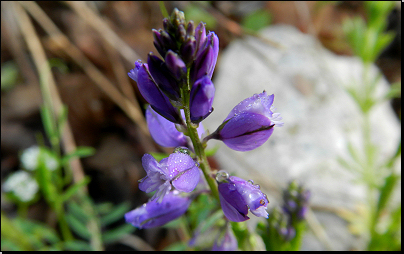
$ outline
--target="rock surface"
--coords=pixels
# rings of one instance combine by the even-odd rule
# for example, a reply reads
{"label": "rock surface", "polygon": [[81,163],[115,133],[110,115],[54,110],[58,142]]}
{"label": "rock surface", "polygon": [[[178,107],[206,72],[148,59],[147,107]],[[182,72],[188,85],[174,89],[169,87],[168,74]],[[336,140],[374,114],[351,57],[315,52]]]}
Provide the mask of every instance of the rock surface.
{"label": "rock surface", "polygon": [[[248,37],[242,40],[235,41],[221,54],[213,80],[216,88],[214,111],[204,122],[204,126],[212,132],[219,126],[233,107],[246,98],[265,90],[269,94],[275,94],[274,105],[283,118],[285,125],[275,129],[274,133],[266,143],[253,151],[245,152],[233,151],[218,141],[209,141],[209,147],[220,144],[216,157],[221,167],[231,173],[260,184],[270,201],[269,209],[280,204],[280,190],[285,187],[290,180],[296,179],[312,191],[311,203],[315,215],[327,234],[330,248],[334,250],[347,250],[360,248],[362,243],[352,236],[347,229],[347,223],[331,211],[342,208],[353,209],[365,202],[365,189],[363,185],[354,183],[354,175],[341,166],[336,160],[338,156],[348,159],[347,144],[349,139],[360,148],[362,133],[362,116],[359,109],[344,87],[351,85],[361,85],[363,66],[360,60],[355,57],[338,56],[322,47],[314,37],[302,33],[293,27],[284,25],[274,25],[261,31],[261,36],[281,44],[283,48],[273,47],[257,38]],[[371,112],[371,130],[373,142],[378,145],[382,160],[393,154],[400,139],[400,124],[388,102],[377,105]],[[304,240],[302,250],[327,250],[326,244],[318,240],[309,229]],[[388,89],[388,83],[383,77],[378,84],[378,94],[382,96]],[[379,71],[372,65],[370,74],[375,76]],[[397,165],[397,170],[401,170],[401,165]]]}

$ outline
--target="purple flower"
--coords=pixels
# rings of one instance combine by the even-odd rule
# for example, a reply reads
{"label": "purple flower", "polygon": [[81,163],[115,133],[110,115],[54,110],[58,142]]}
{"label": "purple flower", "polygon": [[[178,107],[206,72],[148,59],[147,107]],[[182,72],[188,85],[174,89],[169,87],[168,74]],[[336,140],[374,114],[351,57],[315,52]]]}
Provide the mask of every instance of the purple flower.
{"label": "purple flower", "polygon": [[265,91],[260,94],[255,94],[251,97],[246,99],[233,108],[222,124],[219,127],[210,137],[221,140],[231,149],[239,151],[250,151],[260,146],[267,141],[273,132],[273,126],[283,126],[282,118],[279,113],[274,113],[273,103],[274,99],[274,94],[268,96]]}
{"label": "purple flower", "polygon": [[187,146],[187,140],[185,135],[177,130],[174,123],[166,119],[157,113],[149,106],[146,110],[146,119],[147,125],[151,135],[155,142],[164,147],[168,147]]}
{"label": "purple flower", "polygon": [[224,236],[216,240],[213,246],[212,251],[236,251],[238,247],[237,239],[236,238],[234,234],[232,229],[230,227],[226,227],[226,230]]}
{"label": "purple flower", "polygon": [[196,39],[195,60],[191,67],[190,74],[190,81],[192,85],[203,76],[206,75],[210,78],[212,78],[213,73],[217,60],[219,49],[219,41],[218,36],[213,32],[209,32],[207,36],[204,24],[201,22],[198,26],[195,33],[196,33],[195,37]]}
{"label": "purple flower", "polygon": [[154,110],[167,119],[172,122],[177,123],[181,123],[181,118],[177,109],[173,107],[169,100],[167,96],[160,91],[150,73],[149,72],[147,64],[143,64],[139,59],[135,64],[135,68],[131,70],[127,75],[135,81],[136,81],[140,92],[145,99],[151,106]]}
{"label": "purple flower", "polygon": [[191,90],[190,101],[190,105],[191,119],[194,123],[199,122],[206,118],[213,110],[212,106],[214,97],[215,90],[214,86],[209,77],[205,75],[196,82],[193,86]]}
{"label": "purple flower", "polygon": [[299,185],[295,180],[290,182],[288,187],[283,193],[283,197],[284,203],[282,207],[284,212],[291,216],[292,220],[296,220],[298,221],[303,220],[308,209],[309,201],[311,193],[301,185]]}
{"label": "purple flower", "polygon": [[157,202],[161,202],[163,198],[173,187],[179,191],[188,192],[194,190],[199,181],[200,175],[199,169],[197,163],[186,153],[177,152],[172,154],[167,158],[162,159],[159,164],[154,157],[149,154],[145,154],[142,158],[142,164],[147,174],[147,176],[139,180],[139,189],[148,193],[157,190],[152,199],[153,200],[157,198]]}
{"label": "purple flower", "polygon": [[[182,132],[178,131],[174,123],[168,120],[157,113],[149,106],[146,110],[146,117],[147,125],[151,135],[155,142],[164,147],[175,147],[182,146],[189,147],[188,141],[186,136]],[[197,130],[198,134],[200,138],[204,133],[204,128],[201,122]],[[181,111],[181,112],[183,116],[183,111]]]}
{"label": "purple flower", "polygon": [[179,80],[186,75],[187,71],[186,65],[185,64],[181,58],[180,59],[179,55],[170,50],[169,50],[165,57],[165,63],[167,67],[175,78],[178,80]]}
{"label": "purple flower", "polygon": [[[171,73],[166,64],[166,63],[156,56],[149,52],[148,59],[148,65],[150,73],[158,87],[163,92],[168,96],[171,100],[178,101],[180,97],[180,87],[177,81],[174,77],[176,74]],[[173,66],[176,64],[180,64],[178,59],[174,60],[175,56],[171,54],[171,56],[169,56],[169,60],[170,64],[170,68],[174,71],[179,73],[183,68],[180,66]],[[166,56],[167,58],[168,52]]]}
{"label": "purple flower", "polygon": [[269,202],[266,195],[260,191],[260,185],[254,185],[252,180],[247,181],[232,175],[229,177],[227,172],[220,170],[215,177],[218,182],[219,197],[222,209],[227,219],[236,222],[240,222],[250,219],[247,215],[249,210],[257,217],[263,217],[267,218],[268,214],[266,210]]}
{"label": "purple flower", "polygon": [[172,192],[169,192],[164,198],[161,203],[154,200],[152,200],[133,210],[125,214],[125,219],[127,223],[130,223],[134,226],[140,229],[145,228],[149,228],[158,227],[163,225],[179,217],[187,211],[188,207],[192,200],[191,198],[187,197],[183,197],[176,195]]}

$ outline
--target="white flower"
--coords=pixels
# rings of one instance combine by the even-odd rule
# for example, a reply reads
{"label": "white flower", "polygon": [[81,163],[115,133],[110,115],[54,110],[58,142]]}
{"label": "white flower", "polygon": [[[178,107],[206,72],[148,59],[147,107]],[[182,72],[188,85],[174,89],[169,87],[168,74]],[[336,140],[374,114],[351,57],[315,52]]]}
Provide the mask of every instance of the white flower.
{"label": "white flower", "polygon": [[24,151],[22,154],[20,159],[22,164],[25,169],[32,171],[37,169],[38,165],[39,158],[40,152],[40,148],[37,146],[31,146],[31,147],[25,150]]}
{"label": "white flower", "polygon": [[4,182],[3,186],[3,190],[6,192],[13,192],[15,196],[21,200],[21,201],[26,202],[30,201],[33,199],[39,188],[37,183],[35,179],[33,179],[29,173],[25,171],[21,170],[19,170],[8,177],[8,179]]}
{"label": "white flower", "polygon": [[58,168],[59,164],[57,160],[53,156],[46,148],[41,148],[37,146],[31,146],[31,147],[25,150],[21,156],[20,160],[24,168],[28,170],[33,171],[37,169],[38,167],[39,160],[39,156],[43,156],[43,161],[44,159],[45,166],[48,170],[53,171]]}

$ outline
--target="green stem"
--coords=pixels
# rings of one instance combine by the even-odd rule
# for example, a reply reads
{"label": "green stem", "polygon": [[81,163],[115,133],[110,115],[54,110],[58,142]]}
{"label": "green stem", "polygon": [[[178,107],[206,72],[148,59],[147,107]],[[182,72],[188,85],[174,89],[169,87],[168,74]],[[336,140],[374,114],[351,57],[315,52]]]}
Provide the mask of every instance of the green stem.
{"label": "green stem", "polygon": [[188,132],[188,136],[189,136],[193,144],[194,149],[201,169],[213,195],[219,202],[219,195],[217,187],[214,179],[210,175],[211,169],[209,164],[205,153],[204,148],[198,134],[196,125],[192,123],[190,113],[190,87],[189,80],[190,68],[188,68],[187,75],[187,84],[183,90],[182,95],[183,97],[185,118]]}
{"label": "green stem", "polygon": [[73,236],[71,232],[68,224],[66,220],[66,218],[63,207],[63,203],[59,202],[55,202],[54,205],[54,210],[56,213],[59,223],[60,228],[64,241],[73,240]]}

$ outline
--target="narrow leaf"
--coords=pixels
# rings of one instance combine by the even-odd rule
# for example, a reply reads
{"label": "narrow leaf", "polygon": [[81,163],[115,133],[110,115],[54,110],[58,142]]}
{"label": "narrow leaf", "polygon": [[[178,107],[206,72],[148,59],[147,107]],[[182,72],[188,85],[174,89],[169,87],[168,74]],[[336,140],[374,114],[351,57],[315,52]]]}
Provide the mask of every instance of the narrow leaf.
{"label": "narrow leaf", "polygon": [[124,202],[117,206],[109,213],[104,216],[100,219],[101,225],[105,226],[117,221],[123,218],[125,213],[129,211],[130,207],[130,205],[128,202]]}
{"label": "narrow leaf", "polygon": [[137,229],[130,224],[125,224],[115,229],[111,230],[108,231],[103,234],[102,237],[104,243],[111,243],[116,241],[120,239],[126,235],[131,233],[135,231]]}

